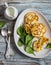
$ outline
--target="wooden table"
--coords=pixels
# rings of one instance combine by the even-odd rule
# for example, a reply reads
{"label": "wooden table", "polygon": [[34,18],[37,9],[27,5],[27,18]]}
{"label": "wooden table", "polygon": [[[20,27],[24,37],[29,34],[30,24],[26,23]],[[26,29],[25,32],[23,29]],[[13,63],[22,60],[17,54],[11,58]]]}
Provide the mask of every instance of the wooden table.
{"label": "wooden table", "polygon": [[[14,41],[13,34],[11,37],[11,45],[14,51],[15,51],[15,55],[13,56],[9,59],[4,59],[5,48],[6,46],[5,42],[3,38],[3,37],[0,36],[0,62],[1,60],[0,64],[1,62],[5,64],[3,65],[39,65],[39,63],[42,65],[51,65],[51,54],[50,52],[50,55],[49,55],[46,57],[42,59],[33,59],[26,56],[19,51],[16,47],[14,43],[16,43]],[[50,27],[51,25],[51,0],[35,0],[31,2],[26,3],[28,2],[24,3],[26,2],[20,2],[22,3],[18,2],[9,2],[9,6],[10,5],[14,6],[18,9],[19,13],[25,9],[28,8],[34,8],[42,12],[49,21]],[[1,18],[4,19],[4,16],[3,18],[1,17],[0,16],[0,20]],[[0,9],[4,9],[2,8],[4,7],[0,8]],[[2,14],[2,13],[1,12],[1,14]],[[15,24],[15,21],[14,22]],[[14,27],[14,24],[13,25]]]}

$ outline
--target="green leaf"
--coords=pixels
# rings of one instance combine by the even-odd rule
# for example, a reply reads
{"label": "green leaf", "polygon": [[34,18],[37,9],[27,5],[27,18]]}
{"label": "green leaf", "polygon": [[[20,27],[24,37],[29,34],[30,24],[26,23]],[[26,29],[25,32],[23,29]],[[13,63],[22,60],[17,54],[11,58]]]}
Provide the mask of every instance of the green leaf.
{"label": "green leaf", "polygon": [[46,47],[47,49],[50,48],[51,48],[51,43],[48,43]]}
{"label": "green leaf", "polygon": [[25,49],[26,52],[30,54],[34,54],[34,50],[30,47],[28,45]]}
{"label": "green leaf", "polygon": [[27,35],[25,30],[23,26],[21,26],[17,29],[17,33],[20,37],[22,42],[25,43],[25,36]]}
{"label": "green leaf", "polygon": [[20,36],[21,41],[24,43],[25,43],[25,38],[24,37],[26,36],[21,35],[23,36]]}
{"label": "green leaf", "polygon": [[23,45],[22,41],[20,40],[22,39],[19,39],[18,44],[20,47]]}
{"label": "green leaf", "polygon": [[7,22],[3,21],[0,21],[0,28],[2,28],[5,24]]}
{"label": "green leaf", "polygon": [[26,44],[31,40],[34,38],[30,35],[27,35],[25,40],[25,44]]}
{"label": "green leaf", "polygon": [[32,40],[30,40],[27,44],[27,46],[31,47],[32,43]]}
{"label": "green leaf", "polygon": [[23,26],[20,26],[19,28],[18,26],[17,33],[19,36],[23,36],[21,35],[25,36],[26,34],[25,30]]}
{"label": "green leaf", "polygon": [[20,27],[22,26],[18,27],[17,32],[18,35],[21,35],[22,31],[22,27]]}

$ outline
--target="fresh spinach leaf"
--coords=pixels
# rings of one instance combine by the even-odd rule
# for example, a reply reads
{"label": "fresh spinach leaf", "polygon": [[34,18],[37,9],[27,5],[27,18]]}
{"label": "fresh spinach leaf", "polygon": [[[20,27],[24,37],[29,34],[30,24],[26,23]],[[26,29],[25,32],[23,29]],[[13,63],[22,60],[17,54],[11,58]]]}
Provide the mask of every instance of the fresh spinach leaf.
{"label": "fresh spinach leaf", "polygon": [[31,40],[34,38],[30,35],[26,35],[25,41],[25,45],[26,44]]}
{"label": "fresh spinach leaf", "polygon": [[23,43],[25,43],[25,36],[23,35],[21,35],[20,38]]}
{"label": "fresh spinach leaf", "polygon": [[51,48],[51,43],[48,43],[46,47],[47,49],[50,48]]}
{"label": "fresh spinach leaf", "polygon": [[18,26],[17,33],[19,36],[23,36],[21,35],[25,36],[26,34],[26,32],[23,26],[20,26],[19,28]]}
{"label": "fresh spinach leaf", "polygon": [[0,21],[0,28],[2,28],[5,24],[7,22],[3,21]]}
{"label": "fresh spinach leaf", "polygon": [[25,36],[27,35],[25,30],[23,26],[21,26],[17,29],[17,33],[20,37],[22,42],[25,43]]}
{"label": "fresh spinach leaf", "polygon": [[30,54],[34,54],[34,51],[31,47],[27,46],[26,45],[25,51]]}
{"label": "fresh spinach leaf", "polygon": [[22,27],[20,27],[22,26],[18,27],[17,32],[18,35],[21,35],[22,33]]}
{"label": "fresh spinach leaf", "polygon": [[32,43],[32,40],[30,40],[27,44],[27,46],[31,47]]}
{"label": "fresh spinach leaf", "polygon": [[20,38],[18,41],[18,45],[21,47],[23,44]]}

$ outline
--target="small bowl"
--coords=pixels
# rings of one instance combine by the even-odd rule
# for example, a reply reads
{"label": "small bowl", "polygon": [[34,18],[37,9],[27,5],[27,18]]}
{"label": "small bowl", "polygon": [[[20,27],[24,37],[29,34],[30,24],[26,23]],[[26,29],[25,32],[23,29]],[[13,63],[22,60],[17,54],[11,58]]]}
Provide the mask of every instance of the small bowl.
{"label": "small bowl", "polygon": [[13,20],[17,18],[16,17],[18,16],[18,11],[15,7],[11,6],[8,6],[5,11],[4,14],[5,18],[9,20]]}

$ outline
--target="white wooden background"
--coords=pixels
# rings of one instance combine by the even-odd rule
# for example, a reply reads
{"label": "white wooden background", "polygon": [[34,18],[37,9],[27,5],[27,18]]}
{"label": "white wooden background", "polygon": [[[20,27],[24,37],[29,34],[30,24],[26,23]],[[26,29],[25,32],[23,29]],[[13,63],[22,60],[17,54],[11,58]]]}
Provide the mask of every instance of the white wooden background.
{"label": "white wooden background", "polygon": [[[26,8],[28,8],[32,7],[42,12],[46,17],[49,21],[50,27],[51,25],[51,0],[31,0],[33,1],[29,0],[5,0],[8,2],[10,2],[10,5],[15,6],[17,9],[18,7],[19,12],[20,12]],[[1,55],[5,52],[5,45],[6,45],[3,38],[0,36],[0,52],[1,52],[2,49],[2,53],[0,53],[0,57],[0,61],[2,60],[4,61],[2,61],[5,65],[38,65],[33,62],[37,62],[34,60],[36,60],[42,64],[43,65],[44,65],[42,61],[42,63],[38,60],[42,60],[40,59],[32,59],[27,57],[22,54],[17,50],[15,50],[15,46],[14,46],[15,56],[11,57],[13,58],[11,59],[8,61],[9,60],[4,60],[4,56]],[[43,59],[44,60],[46,65],[51,65],[51,53],[49,56]],[[2,1],[2,3],[6,2],[4,0],[0,0],[0,5]],[[29,3],[23,3],[23,1],[29,1]],[[11,40],[13,40],[10,42],[14,44],[13,37],[12,38]],[[16,3],[19,1],[21,1],[21,4]],[[21,62],[22,60],[23,63],[21,64]],[[14,58],[14,62],[13,60]],[[18,60],[18,64],[17,62]],[[31,2],[30,3],[30,1],[31,1]],[[20,9],[21,9],[21,10],[20,11]],[[20,56],[20,54],[21,54],[21,55]],[[10,61],[11,60],[13,61]],[[24,62],[25,62],[25,63],[24,64]],[[19,64],[19,63],[20,63],[20,64]]]}

